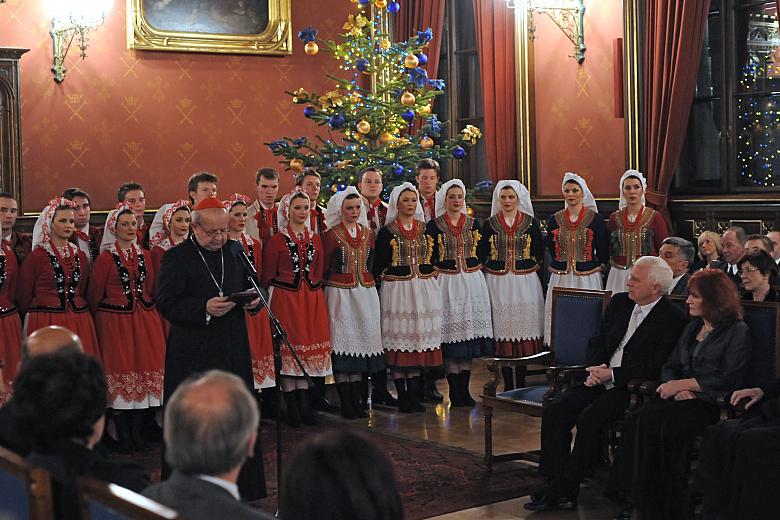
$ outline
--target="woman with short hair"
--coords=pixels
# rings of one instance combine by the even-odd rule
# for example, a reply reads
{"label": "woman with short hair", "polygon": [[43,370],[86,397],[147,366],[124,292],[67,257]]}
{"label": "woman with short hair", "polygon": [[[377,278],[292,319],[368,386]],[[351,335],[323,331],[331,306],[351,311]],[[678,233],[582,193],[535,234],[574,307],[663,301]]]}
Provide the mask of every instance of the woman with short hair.
{"label": "woman with short hair", "polygon": [[777,264],[771,256],[762,249],[754,253],[748,253],[737,263],[743,287],[742,299],[748,301],[759,301],[774,302],[778,301],[778,294],[774,287],[778,272]]}

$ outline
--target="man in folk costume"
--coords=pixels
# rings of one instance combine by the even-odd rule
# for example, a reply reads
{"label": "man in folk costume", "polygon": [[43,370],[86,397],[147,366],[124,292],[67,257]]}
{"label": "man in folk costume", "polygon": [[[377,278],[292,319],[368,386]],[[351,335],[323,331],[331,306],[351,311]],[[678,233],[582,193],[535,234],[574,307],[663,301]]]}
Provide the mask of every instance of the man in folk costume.
{"label": "man in folk costume", "polygon": [[321,187],[321,177],[319,173],[312,169],[306,169],[296,177],[296,186],[300,188],[309,198],[312,202],[311,215],[311,230],[316,234],[322,236],[327,229],[324,213],[326,209],[317,203]]}
{"label": "man in folk costume", "polygon": [[[206,197],[197,204],[192,213],[192,233],[187,240],[165,252],[157,286],[156,299],[159,311],[171,324],[167,345],[165,369],[164,396],[171,396],[180,383],[193,374],[214,369],[228,371],[240,377],[251,391],[253,384],[251,358],[244,309],[228,299],[229,295],[249,289],[246,271],[239,258],[233,255],[227,242],[228,216],[221,201],[213,197]],[[253,453],[257,455],[248,459],[240,472],[238,483],[241,496],[247,501],[265,497],[265,485],[259,437]],[[261,302],[257,299],[244,307],[253,309]]]}
{"label": "man in folk costume", "polygon": [[79,188],[68,188],[63,193],[63,197],[75,203],[75,231],[71,238],[71,242],[78,246],[80,250],[84,252],[91,265],[100,253],[100,247],[103,235],[103,229],[98,226],[90,226],[91,202],[91,198],[86,192]]}
{"label": "man in folk costume", "polygon": [[381,173],[373,167],[368,167],[361,172],[357,187],[360,193],[366,213],[369,226],[375,238],[378,231],[385,225],[388,206],[385,202],[381,200],[381,195],[383,188],[383,183]]}
{"label": "man in folk costume", "polygon": [[16,223],[18,215],[18,203],[10,192],[0,192],[0,241],[13,251],[19,264],[32,252],[32,235],[18,232],[13,229]]}
{"label": "man in folk costume", "polygon": [[117,198],[119,203],[126,203],[132,208],[137,220],[137,244],[147,249],[149,237],[147,232],[148,228],[145,222],[144,217],[146,206],[146,201],[144,189],[141,184],[134,182],[127,182],[120,186],[117,193]]}
{"label": "man in folk costume", "polygon": [[278,232],[278,222],[277,215],[278,205],[275,201],[279,188],[279,174],[274,168],[261,168],[255,175],[257,199],[247,208],[247,217],[246,232],[254,238],[266,242],[274,234]]}

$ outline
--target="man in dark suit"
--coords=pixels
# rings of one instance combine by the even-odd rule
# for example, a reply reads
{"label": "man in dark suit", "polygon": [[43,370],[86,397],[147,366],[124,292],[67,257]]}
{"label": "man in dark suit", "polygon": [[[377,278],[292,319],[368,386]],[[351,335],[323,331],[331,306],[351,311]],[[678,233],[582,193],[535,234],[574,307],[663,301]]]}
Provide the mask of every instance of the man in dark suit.
{"label": "man in dark suit", "polygon": [[741,278],[738,265],[737,264],[744,254],[744,248],[746,240],[745,232],[743,228],[736,226],[732,226],[725,230],[721,238],[722,250],[722,260],[714,261],[710,267],[723,270],[737,286],[741,288]]}
{"label": "man in dark suit", "polygon": [[[604,437],[602,428],[622,417],[629,402],[628,382],[634,378],[657,379],[662,366],[673,349],[686,322],[683,313],[664,297],[672,282],[672,269],[659,257],[642,257],[635,263],[627,284],[628,292],[615,294],[607,307],[599,333],[590,339],[587,350],[588,376],[583,386],[576,386],[563,393],[545,408],[542,416],[540,473],[548,477],[548,484],[545,489],[531,496],[531,502],[524,505],[526,509],[536,511],[576,509],[579,484],[598,462]],[[576,424],[577,434],[573,450],[571,449],[572,429]]]}
{"label": "man in dark suit", "polygon": [[[251,359],[244,309],[229,300],[228,296],[250,288],[245,269],[240,260],[232,254],[227,239],[228,216],[221,202],[213,197],[206,197],[197,204],[192,213],[192,233],[189,239],[165,252],[157,285],[156,301],[158,310],[171,324],[167,342],[164,387],[164,395],[171,396],[182,381],[194,374],[213,369],[223,370],[239,376],[249,388],[253,387]],[[265,497],[265,484],[261,457],[249,457],[239,480],[242,496],[249,501]],[[253,308],[260,304],[259,298],[245,307]],[[167,477],[168,467],[164,466],[163,477]],[[259,445],[255,452],[260,453]]]}
{"label": "man in dark suit", "polygon": [[695,254],[695,249],[692,243],[679,237],[668,237],[662,241],[662,245],[659,251],[659,257],[663,259],[669,266],[672,270],[673,276],[672,284],[668,293],[669,295],[684,296],[688,296],[687,284],[690,277],[688,271]]}
{"label": "man in dark suit", "polygon": [[237,484],[238,474],[245,460],[253,455],[259,422],[259,413],[254,399],[241,378],[223,371],[213,370],[201,376],[195,376],[180,384],[167,403],[165,418],[166,459],[175,471],[167,481],[149,487],[142,493],[147,497],[175,510],[182,516],[191,520],[208,520],[216,518],[229,518],[233,520],[250,520],[273,518],[242,503]]}

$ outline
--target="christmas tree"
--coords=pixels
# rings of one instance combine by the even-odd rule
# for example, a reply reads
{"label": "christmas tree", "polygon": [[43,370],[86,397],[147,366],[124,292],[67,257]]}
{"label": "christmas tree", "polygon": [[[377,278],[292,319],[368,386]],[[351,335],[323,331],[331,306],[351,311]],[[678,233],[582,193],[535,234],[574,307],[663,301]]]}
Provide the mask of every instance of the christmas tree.
{"label": "christmas tree", "polygon": [[321,94],[301,88],[289,93],[293,102],[303,106],[303,114],[328,132],[327,139],[317,135],[316,140],[286,137],[266,144],[286,168],[296,173],[307,167],[315,168],[322,177],[322,203],[334,193],[356,182],[362,169],[371,166],[382,172],[386,197],[393,187],[413,177],[416,163],[425,158],[442,159],[462,159],[466,154],[466,149],[483,136],[478,128],[468,124],[454,139],[441,139],[442,123],[432,111],[433,99],[445,90],[444,80],[429,78],[424,66],[429,60],[424,52],[433,36],[430,27],[404,42],[391,42],[389,17],[401,10],[398,2],[383,0],[357,0],[357,13],[349,15],[338,42],[317,40],[318,30],[310,27],[299,32],[306,54],[317,55],[322,47],[336,59],[345,77],[327,76],[334,83],[333,89]]}

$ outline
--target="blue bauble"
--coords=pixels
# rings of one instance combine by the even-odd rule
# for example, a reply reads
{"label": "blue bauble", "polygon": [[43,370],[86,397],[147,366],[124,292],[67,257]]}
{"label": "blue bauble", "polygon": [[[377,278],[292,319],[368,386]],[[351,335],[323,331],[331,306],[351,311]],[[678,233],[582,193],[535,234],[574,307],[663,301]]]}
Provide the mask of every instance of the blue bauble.
{"label": "blue bauble", "polygon": [[342,191],[346,190],[347,186],[346,184],[341,183],[337,185],[337,189],[339,192]]}
{"label": "blue bauble", "polygon": [[412,122],[415,116],[415,115],[414,111],[410,109],[406,109],[401,113],[401,117],[408,123]]}
{"label": "blue bauble", "polygon": [[370,64],[369,60],[365,58],[358,58],[355,63],[356,64],[356,68],[361,72],[365,72],[368,68]]}
{"label": "blue bauble", "polygon": [[400,11],[400,3],[396,1],[391,1],[387,6],[387,8],[388,12],[392,13],[396,13]]}
{"label": "blue bauble", "polygon": [[463,147],[457,146],[452,150],[452,153],[453,157],[457,159],[461,159],[465,157],[466,153],[466,152]]}
{"label": "blue bauble", "polygon": [[329,125],[333,128],[340,128],[344,125],[346,121],[345,117],[341,114],[336,113],[328,119]]}
{"label": "blue bauble", "polygon": [[396,163],[394,163],[391,168],[392,168],[391,171],[393,175],[398,176],[402,176],[404,173],[404,167]]}
{"label": "blue bauble", "polygon": [[417,54],[416,55],[418,59],[418,66],[423,66],[427,64],[428,62],[428,58],[426,54],[421,52]]}
{"label": "blue bauble", "polygon": [[314,116],[317,112],[315,108],[312,106],[308,106],[304,108],[303,113],[305,117],[310,118]]}
{"label": "blue bauble", "polygon": [[361,5],[366,5],[370,3],[372,1],[370,0],[358,0],[358,3]]}

